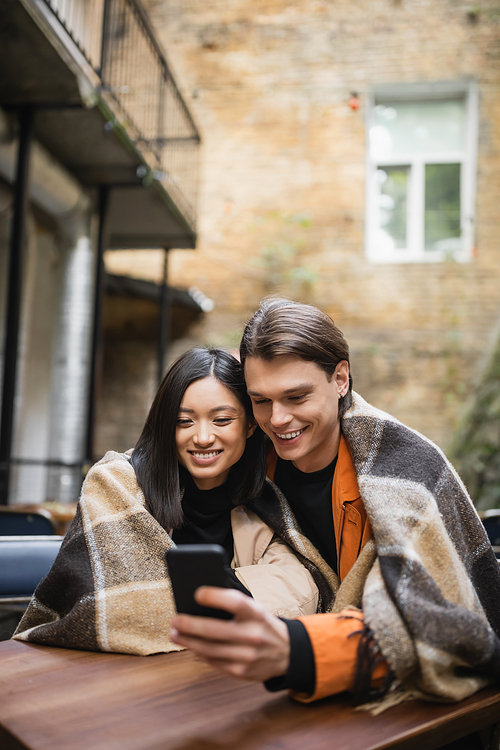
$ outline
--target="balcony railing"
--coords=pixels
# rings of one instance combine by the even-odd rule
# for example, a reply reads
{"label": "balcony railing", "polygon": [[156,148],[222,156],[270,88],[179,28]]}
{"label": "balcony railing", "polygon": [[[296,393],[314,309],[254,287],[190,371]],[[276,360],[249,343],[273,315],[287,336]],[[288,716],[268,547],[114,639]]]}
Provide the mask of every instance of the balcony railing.
{"label": "balcony railing", "polygon": [[130,133],[148,162],[192,227],[195,228],[200,135],[178,88],[149,23],[148,17],[139,0],[44,0],[101,79],[103,91],[108,92],[119,106],[123,114]]}

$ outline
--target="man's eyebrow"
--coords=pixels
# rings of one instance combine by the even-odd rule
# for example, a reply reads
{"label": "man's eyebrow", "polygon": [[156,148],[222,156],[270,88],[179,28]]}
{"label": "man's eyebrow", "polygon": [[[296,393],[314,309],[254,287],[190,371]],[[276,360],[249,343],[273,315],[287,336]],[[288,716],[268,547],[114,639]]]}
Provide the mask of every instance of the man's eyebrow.
{"label": "man's eyebrow", "polygon": [[[281,395],[287,395],[301,391],[310,391],[314,389],[314,384],[307,382],[301,383],[283,391]],[[266,398],[264,395],[258,392],[248,389],[247,391],[248,395],[262,398]]]}
{"label": "man's eyebrow", "polygon": [[283,394],[286,395],[297,392],[298,391],[308,391],[313,390],[314,386],[312,383],[306,382],[305,383],[301,383],[283,391]]}

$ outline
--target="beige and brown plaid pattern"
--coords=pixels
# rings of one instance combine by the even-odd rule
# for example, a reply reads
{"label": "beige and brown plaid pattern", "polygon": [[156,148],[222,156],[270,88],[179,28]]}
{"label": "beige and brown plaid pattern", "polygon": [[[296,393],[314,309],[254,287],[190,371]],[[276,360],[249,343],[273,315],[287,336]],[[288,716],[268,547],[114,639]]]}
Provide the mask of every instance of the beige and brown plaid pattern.
{"label": "beige and brown plaid pattern", "polygon": [[[269,482],[260,500],[250,507],[292,548],[314,576],[320,592],[322,611],[338,611],[350,606],[362,608],[367,623],[395,675],[401,696],[422,696],[431,700],[457,701],[500,677],[500,569],[483,527],[462,482],[441,451],[429,440],[352,394],[352,404],[342,419],[342,430],[350,446],[360,490],[375,534],[339,588],[337,577],[302,534],[284,497]],[[78,648],[146,653],[176,649],[168,640],[169,625],[174,609],[164,559],[166,549],[173,544],[168,535],[145,510],[143,497],[126,456],[110,453],[88,473],[78,511],[51,572],[38,588],[15,638]]]}
{"label": "beige and brown plaid pattern", "polygon": [[170,625],[175,609],[165,558],[166,550],[174,544],[167,533],[145,509],[144,498],[126,455],[110,452],[92,468],[84,482],[76,516],[67,533],[58,556],[48,576],[40,583],[14,637],[20,640],[76,648],[138,654],[173,651],[181,649],[169,640]]}
{"label": "beige and brown plaid pattern", "polygon": [[[49,574],[39,585],[14,637],[20,640],[73,648],[138,654],[142,655],[181,649],[169,640],[170,625],[175,609],[165,558],[166,550],[175,545],[167,533],[145,508],[145,500],[126,454],[108,452],[105,457],[90,470],[84,483],[75,519],[68,530],[59,554]],[[327,601],[332,601],[333,595],[325,576],[331,581],[333,574],[307,539],[298,544],[298,556],[311,572]],[[271,505],[275,499],[272,488],[269,484],[265,492]]]}
{"label": "beige and brown plaid pattern", "polygon": [[[394,688],[401,698],[413,696],[445,701],[461,700],[500,676],[500,569],[481,522],[462,482],[439,448],[426,438],[405,426],[391,416],[374,408],[354,393],[348,410],[342,419],[342,430],[350,447],[362,497],[375,535],[364,548],[357,561],[338,589],[334,602],[324,595],[323,610],[338,612],[347,607],[363,609],[365,621],[395,675]],[[260,501],[252,508],[300,554],[303,538],[285,501],[279,492],[273,503]]]}
{"label": "beige and brown plaid pattern", "polygon": [[430,441],[386,414],[373,408],[354,393],[352,403],[342,422],[342,428],[351,449],[361,494],[372,525],[378,555],[366,578],[362,598],[365,621],[372,630],[402,689],[420,697],[446,701],[460,701],[500,675],[500,569],[484,529],[462,482],[439,448]]}

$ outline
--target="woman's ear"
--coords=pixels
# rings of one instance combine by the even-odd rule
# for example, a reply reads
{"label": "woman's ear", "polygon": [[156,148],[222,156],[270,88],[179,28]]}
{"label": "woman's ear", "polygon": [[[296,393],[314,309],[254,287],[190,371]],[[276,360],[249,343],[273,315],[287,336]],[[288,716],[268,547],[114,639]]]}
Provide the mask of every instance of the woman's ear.
{"label": "woman's ear", "polygon": [[246,434],[247,439],[251,437],[254,433],[257,427],[257,423],[252,419],[251,421],[250,418],[247,422],[247,436]]}

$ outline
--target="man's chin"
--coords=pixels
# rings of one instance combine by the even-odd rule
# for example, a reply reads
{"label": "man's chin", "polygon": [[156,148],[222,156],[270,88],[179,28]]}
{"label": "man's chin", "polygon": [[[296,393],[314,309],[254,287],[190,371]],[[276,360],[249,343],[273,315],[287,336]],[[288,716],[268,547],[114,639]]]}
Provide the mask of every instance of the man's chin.
{"label": "man's chin", "polygon": [[294,461],[299,459],[306,452],[303,450],[304,446],[294,445],[286,446],[288,445],[279,444],[273,440],[273,445],[276,452],[279,457],[284,460],[292,460]]}

